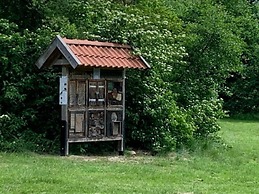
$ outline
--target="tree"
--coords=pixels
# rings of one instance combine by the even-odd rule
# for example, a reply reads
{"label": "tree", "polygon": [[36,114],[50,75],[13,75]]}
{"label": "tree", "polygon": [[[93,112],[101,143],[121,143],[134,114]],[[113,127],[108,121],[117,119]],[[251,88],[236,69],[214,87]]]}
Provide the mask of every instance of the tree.
{"label": "tree", "polygon": [[35,5],[33,0],[1,0],[0,7],[0,18],[6,19],[18,25],[20,30],[27,29],[34,30],[41,26],[43,17],[41,10],[36,6]]}

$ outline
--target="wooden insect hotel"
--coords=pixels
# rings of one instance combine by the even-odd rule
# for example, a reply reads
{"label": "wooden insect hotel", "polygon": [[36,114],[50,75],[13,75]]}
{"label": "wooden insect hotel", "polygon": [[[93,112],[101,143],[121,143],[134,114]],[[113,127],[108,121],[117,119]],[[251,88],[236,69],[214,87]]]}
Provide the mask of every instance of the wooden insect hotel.
{"label": "wooden insect hotel", "polygon": [[60,79],[59,104],[61,105],[61,118],[62,122],[61,131],[61,155],[69,155],[69,144],[77,142],[116,141],[118,141],[118,151],[123,154],[124,148],[124,134],[125,106],[125,72],[126,68],[143,69],[151,68],[141,56],[133,56],[131,46],[112,43],[64,38],[57,36],[41,56],[36,63],[37,68],[56,66],[60,66],[62,70],[62,75]]}

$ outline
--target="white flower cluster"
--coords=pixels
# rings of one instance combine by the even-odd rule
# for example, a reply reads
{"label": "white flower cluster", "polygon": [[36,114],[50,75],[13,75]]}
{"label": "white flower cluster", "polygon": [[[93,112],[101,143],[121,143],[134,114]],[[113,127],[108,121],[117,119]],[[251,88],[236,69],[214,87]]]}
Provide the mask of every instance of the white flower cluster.
{"label": "white flower cluster", "polygon": [[0,118],[0,120],[6,118],[6,119],[10,119],[10,117],[9,116],[4,114],[5,115],[1,115]]}

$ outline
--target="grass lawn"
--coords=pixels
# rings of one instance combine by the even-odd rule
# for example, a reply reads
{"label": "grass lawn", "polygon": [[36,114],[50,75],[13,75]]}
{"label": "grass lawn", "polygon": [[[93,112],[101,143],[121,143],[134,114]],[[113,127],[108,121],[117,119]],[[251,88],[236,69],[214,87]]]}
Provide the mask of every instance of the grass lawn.
{"label": "grass lawn", "polygon": [[220,146],[216,143],[208,144],[206,152],[198,149],[192,153],[184,151],[180,153],[174,153],[169,156],[164,157],[140,156],[133,157],[129,156],[120,157],[116,156],[102,157],[86,157],[74,156],[66,157],[39,155],[30,153],[19,154],[0,153],[0,193],[90,193],[152,193],[156,194],[165,193],[240,193],[244,194],[255,193],[259,193],[259,122],[253,121],[223,120],[220,123],[222,127],[220,134],[227,146]]}

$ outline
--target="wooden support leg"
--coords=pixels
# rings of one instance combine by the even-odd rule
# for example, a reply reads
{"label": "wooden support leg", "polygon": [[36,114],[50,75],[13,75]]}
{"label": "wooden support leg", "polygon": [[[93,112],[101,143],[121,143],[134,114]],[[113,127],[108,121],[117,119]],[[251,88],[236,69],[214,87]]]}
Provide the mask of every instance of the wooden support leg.
{"label": "wooden support leg", "polygon": [[67,139],[66,144],[65,151],[65,155],[68,156],[69,154],[69,143]]}
{"label": "wooden support leg", "polygon": [[124,139],[120,140],[122,141],[118,141],[118,151],[119,155],[124,155]]}
{"label": "wooden support leg", "polygon": [[60,154],[61,156],[65,156],[66,154],[66,144],[67,140],[66,135],[66,125],[67,125],[65,120],[62,120],[61,122],[61,126],[60,141]]}

